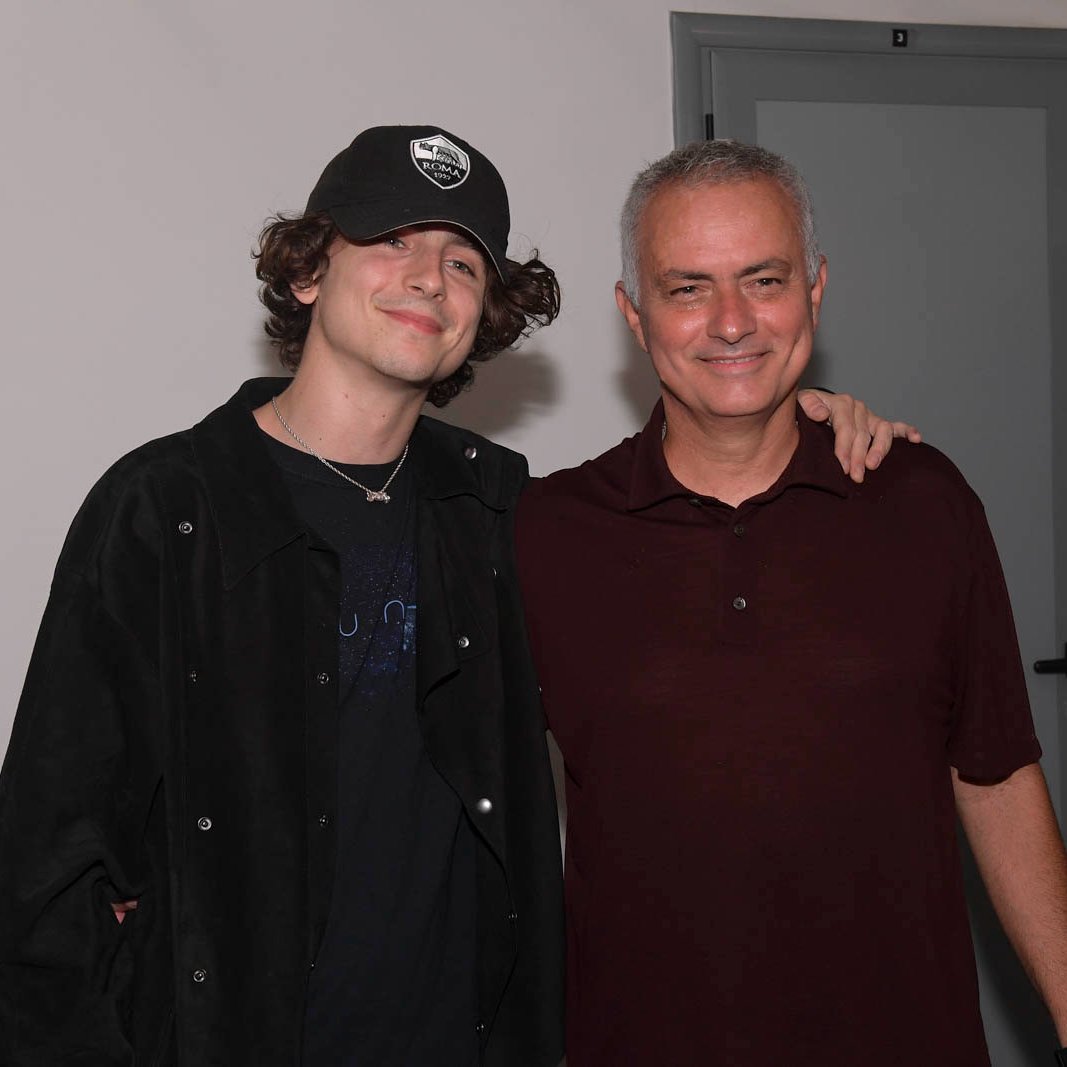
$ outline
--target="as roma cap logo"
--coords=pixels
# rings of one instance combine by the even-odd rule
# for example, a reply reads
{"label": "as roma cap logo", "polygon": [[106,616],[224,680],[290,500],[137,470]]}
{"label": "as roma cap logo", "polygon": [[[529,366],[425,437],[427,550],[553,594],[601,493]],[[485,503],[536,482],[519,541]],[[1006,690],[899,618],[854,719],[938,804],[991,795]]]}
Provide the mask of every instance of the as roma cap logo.
{"label": "as roma cap logo", "polygon": [[442,189],[454,188],[462,184],[469,176],[471,165],[470,158],[466,152],[446,136],[440,134],[431,137],[414,139],[409,142],[412,160],[422,175]]}

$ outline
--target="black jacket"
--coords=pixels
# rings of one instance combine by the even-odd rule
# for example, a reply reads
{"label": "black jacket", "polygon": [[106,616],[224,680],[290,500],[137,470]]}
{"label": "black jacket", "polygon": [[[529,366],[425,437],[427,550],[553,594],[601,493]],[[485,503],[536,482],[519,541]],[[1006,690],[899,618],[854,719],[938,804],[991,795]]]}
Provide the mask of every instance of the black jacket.
{"label": "black jacket", "polygon": [[[337,639],[338,562],[299,521],[249,412],[287,384],[280,379],[252,382],[193,429],[150,443],[119,461],[93,489],[72,526],[59,561],[0,781],[0,1062],[6,1067],[69,1064],[293,1067],[299,1060],[306,982],[329,908],[334,842]],[[413,436],[410,462],[416,472],[419,623],[416,672],[419,720],[429,756],[462,801],[479,835],[479,992],[485,1065],[555,1065],[562,1053],[562,917],[558,829],[542,719],[514,572],[512,529],[515,500],[527,476],[523,458],[465,431],[422,418]],[[137,898],[140,906],[117,924],[109,902]]]}

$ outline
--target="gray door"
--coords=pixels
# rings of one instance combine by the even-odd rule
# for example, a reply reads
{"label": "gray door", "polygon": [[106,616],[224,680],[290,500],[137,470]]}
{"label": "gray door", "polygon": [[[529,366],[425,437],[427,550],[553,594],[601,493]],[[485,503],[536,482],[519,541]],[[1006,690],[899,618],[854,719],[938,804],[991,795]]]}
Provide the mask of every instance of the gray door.
{"label": "gray door", "polygon": [[[794,161],[812,186],[822,246],[829,259],[829,283],[811,379],[868,398],[880,409],[917,421],[928,439],[950,455],[983,499],[1004,563],[1025,663],[1055,655],[1065,639],[1067,511],[1063,482],[1066,428],[1052,418],[1066,400],[1065,377],[1051,357],[1067,340],[1063,293],[1067,284],[1067,61],[951,55],[743,48],[733,36],[730,47],[703,49],[702,85],[714,117],[714,134],[764,144]],[[1055,1036],[989,912],[983,893],[975,883],[971,895],[987,1034],[995,1067],[1048,1062]],[[1064,813],[1059,681],[1030,673],[1030,694],[1052,792]],[[878,26],[888,46],[891,28]]]}

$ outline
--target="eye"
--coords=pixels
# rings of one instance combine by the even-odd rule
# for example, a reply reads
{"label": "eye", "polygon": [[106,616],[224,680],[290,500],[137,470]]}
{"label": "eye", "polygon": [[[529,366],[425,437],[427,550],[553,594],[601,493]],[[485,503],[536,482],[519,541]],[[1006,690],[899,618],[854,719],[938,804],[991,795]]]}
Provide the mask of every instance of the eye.
{"label": "eye", "polygon": [[774,276],[762,276],[753,280],[756,287],[765,289],[774,287],[783,284],[781,278]]}
{"label": "eye", "polygon": [[473,279],[480,277],[479,264],[466,258],[461,258],[451,257],[446,261],[449,267],[459,273]]}
{"label": "eye", "polygon": [[382,239],[382,243],[390,247],[399,248],[404,248],[405,246],[404,239],[397,234],[393,233],[385,235]]}
{"label": "eye", "polygon": [[697,286],[693,285],[686,285],[684,286],[674,288],[669,291],[669,295],[674,296],[693,296],[697,291]]}

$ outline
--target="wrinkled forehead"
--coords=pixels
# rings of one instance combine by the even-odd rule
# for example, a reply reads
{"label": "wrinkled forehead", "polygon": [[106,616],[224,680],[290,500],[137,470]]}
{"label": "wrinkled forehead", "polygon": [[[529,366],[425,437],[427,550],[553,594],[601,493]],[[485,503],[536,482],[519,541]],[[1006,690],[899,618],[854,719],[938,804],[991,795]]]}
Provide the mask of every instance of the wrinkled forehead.
{"label": "wrinkled forehead", "polygon": [[754,244],[762,238],[776,236],[784,229],[797,239],[798,250],[803,251],[803,228],[799,209],[789,192],[777,181],[768,177],[751,177],[689,181],[681,179],[664,184],[650,196],[643,207],[637,230],[641,259],[654,258],[661,242],[668,240],[678,243],[705,241],[712,244],[716,230],[748,231]]}

